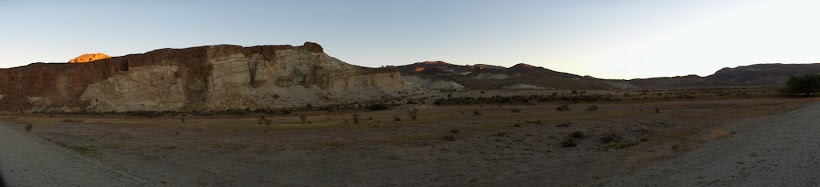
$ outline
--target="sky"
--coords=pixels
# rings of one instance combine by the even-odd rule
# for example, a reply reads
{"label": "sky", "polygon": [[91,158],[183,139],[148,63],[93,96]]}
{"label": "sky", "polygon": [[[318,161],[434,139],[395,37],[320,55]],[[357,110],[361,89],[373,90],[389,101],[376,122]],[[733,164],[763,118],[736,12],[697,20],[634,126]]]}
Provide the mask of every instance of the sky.
{"label": "sky", "polygon": [[438,60],[460,65],[485,64],[508,66],[525,63],[559,71],[602,78],[627,79],[696,74],[706,76],[722,68],[762,63],[820,63],[820,10],[820,1],[732,1],[690,0],[684,1],[622,0],[555,0],[424,0],[402,1],[367,0],[220,1],[202,0],[148,0],[136,1],[114,0],[0,0],[0,68],[16,67],[35,62],[65,62],[81,54],[102,52],[114,56],[141,53],[161,48],[181,48],[215,44],[256,45],[300,45],[308,40],[323,45],[326,53],[348,63],[363,66],[401,65],[430,60]]}

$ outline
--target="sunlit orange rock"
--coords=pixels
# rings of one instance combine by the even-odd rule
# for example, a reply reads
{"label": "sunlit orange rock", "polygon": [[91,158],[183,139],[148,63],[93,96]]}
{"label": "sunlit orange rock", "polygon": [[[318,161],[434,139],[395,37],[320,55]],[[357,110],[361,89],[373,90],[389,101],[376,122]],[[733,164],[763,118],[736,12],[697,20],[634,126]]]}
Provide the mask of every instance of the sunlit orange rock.
{"label": "sunlit orange rock", "polygon": [[70,60],[69,63],[85,63],[104,59],[111,58],[110,56],[102,53],[98,53],[94,54],[84,54],[80,56]]}

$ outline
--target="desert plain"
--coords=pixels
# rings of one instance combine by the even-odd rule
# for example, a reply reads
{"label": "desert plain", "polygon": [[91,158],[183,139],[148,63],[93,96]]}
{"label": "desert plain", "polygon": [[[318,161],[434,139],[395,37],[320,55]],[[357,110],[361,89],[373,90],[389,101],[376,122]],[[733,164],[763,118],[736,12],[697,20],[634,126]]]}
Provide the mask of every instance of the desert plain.
{"label": "desert plain", "polygon": [[[742,125],[744,121],[761,119],[782,114],[816,102],[818,98],[784,96],[771,87],[733,87],[729,88],[674,89],[613,91],[555,90],[496,90],[438,91],[404,97],[380,107],[298,109],[282,111],[248,111],[236,113],[192,113],[178,112],[71,114],[49,113],[27,114],[4,113],[0,121],[19,133],[54,145],[109,168],[142,180],[144,185],[194,186],[313,186],[442,185],[591,186],[608,185],[612,179],[638,171],[655,163],[678,157],[705,145],[725,139],[758,127],[754,125]],[[595,100],[556,101],[542,102],[536,99],[521,101],[502,99],[458,103],[466,98],[520,98],[552,97],[577,98],[600,98]]]}

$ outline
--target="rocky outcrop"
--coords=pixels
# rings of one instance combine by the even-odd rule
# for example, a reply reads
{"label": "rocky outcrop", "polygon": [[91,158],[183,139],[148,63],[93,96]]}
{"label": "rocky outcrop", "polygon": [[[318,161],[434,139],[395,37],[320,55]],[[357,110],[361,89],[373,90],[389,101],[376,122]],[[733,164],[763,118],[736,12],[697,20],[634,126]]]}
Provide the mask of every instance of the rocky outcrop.
{"label": "rocky outcrop", "polygon": [[291,46],[287,45],[246,47],[229,45],[206,46],[182,49],[161,49],[142,54],[129,55],[101,60],[97,63],[69,64],[52,64],[38,63],[10,69],[0,69],[0,96],[0,109],[5,110],[48,111],[162,111],[169,110],[184,111],[244,109],[303,107],[309,104],[315,106],[361,102],[391,98],[414,90],[405,84],[398,71],[393,68],[368,68],[351,65],[325,54],[320,45],[308,42],[301,46]]}
{"label": "rocky outcrop", "polygon": [[102,53],[98,53],[94,54],[84,54],[73,59],[69,60],[69,63],[85,63],[104,59],[111,58],[110,56]]}

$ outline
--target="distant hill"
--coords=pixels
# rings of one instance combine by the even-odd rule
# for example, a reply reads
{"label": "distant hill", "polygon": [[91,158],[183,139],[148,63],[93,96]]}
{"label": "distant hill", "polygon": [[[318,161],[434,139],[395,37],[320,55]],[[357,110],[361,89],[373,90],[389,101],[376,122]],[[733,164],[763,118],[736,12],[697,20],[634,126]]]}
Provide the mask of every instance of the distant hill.
{"label": "distant hill", "polygon": [[670,77],[662,77],[626,80],[602,79],[586,76],[581,76],[569,73],[559,72],[544,68],[525,64],[518,64],[509,68],[498,66],[482,64],[461,66],[439,61],[426,61],[397,67],[406,81],[420,85],[429,89],[567,89],[639,89],[656,88],[661,89],[674,88],[713,87],[738,86],[776,86],[783,85],[792,75],[820,73],[820,64],[759,64],[729,68],[724,68],[711,75],[704,77],[693,75]]}
{"label": "distant hill", "polygon": [[420,85],[429,89],[452,89],[456,90],[463,89],[610,89],[615,88],[607,83],[591,77],[584,77],[572,74],[554,71],[541,67],[525,64],[518,64],[509,68],[498,66],[482,64],[461,66],[439,61],[426,61],[398,67],[397,68],[406,81]]}

